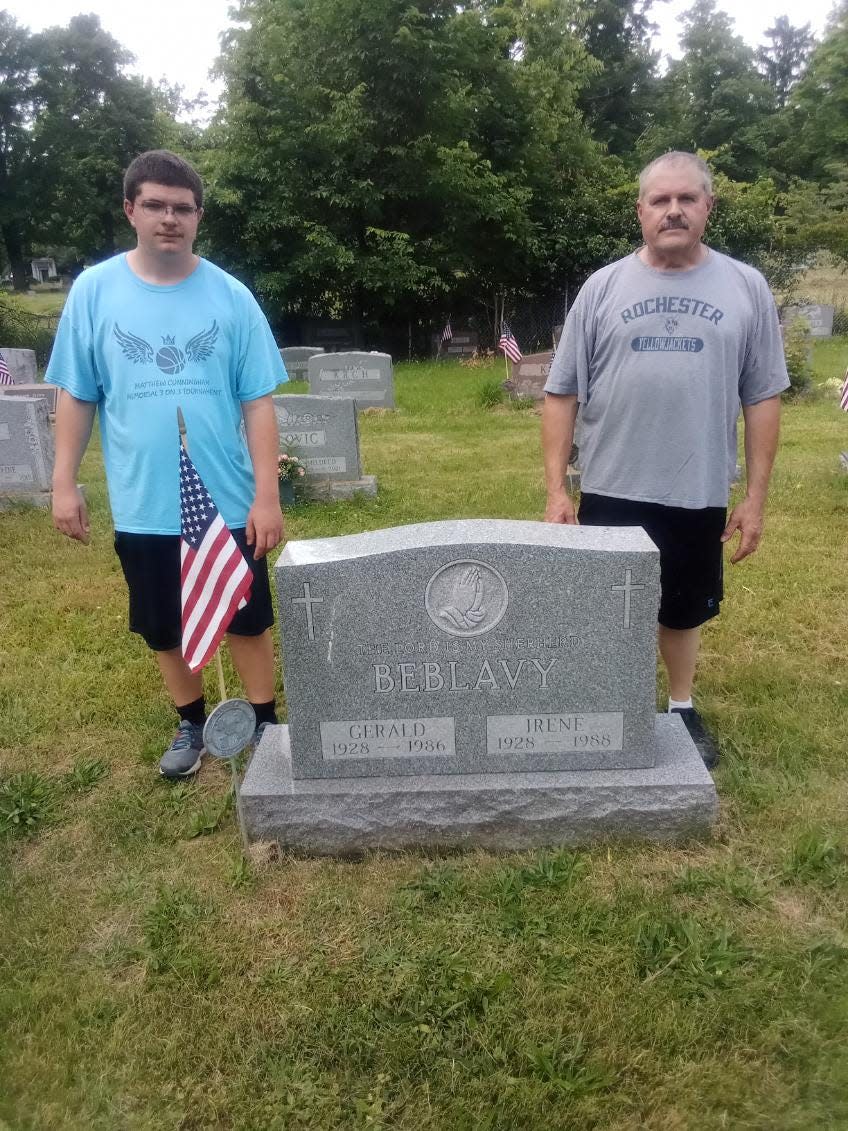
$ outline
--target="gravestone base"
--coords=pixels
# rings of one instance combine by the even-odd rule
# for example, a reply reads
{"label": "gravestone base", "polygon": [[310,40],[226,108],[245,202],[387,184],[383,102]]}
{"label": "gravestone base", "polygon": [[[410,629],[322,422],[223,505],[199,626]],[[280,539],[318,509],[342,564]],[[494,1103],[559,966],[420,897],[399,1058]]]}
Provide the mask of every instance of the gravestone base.
{"label": "gravestone base", "polygon": [[52,504],[52,491],[48,490],[42,491],[25,491],[13,492],[0,490],[0,512],[18,506],[49,508]]}
{"label": "gravestone base", "polygon": [[313,480],[304,484],[302,492],[304,497],[312,501],[326,501],[349,500],[359,494],[374,498],[377,494],[377,476],[367,475],[355,480]]}
{"label": "gravestone base", "polygon": [[716,789],[680,717],[658,714],[655,731],[655,764],[651,769],[309,779],[293,779],[288,726],[268,726],[245,775],[241,790],[242,812],[247,837],[252,841],[277,841],[283,850],[311,855],[354,856],[370,850],[483,848],[496,851],[581,843],[605,839],[667,841],[708,835],[718,812]]}

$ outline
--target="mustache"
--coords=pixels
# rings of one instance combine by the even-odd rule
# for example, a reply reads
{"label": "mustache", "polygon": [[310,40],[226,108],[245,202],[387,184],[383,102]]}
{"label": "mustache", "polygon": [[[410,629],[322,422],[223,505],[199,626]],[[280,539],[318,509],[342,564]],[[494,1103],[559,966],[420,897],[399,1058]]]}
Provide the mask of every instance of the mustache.
{"label": "mustache", "polygon": [[664,223],[661,228],[660,231],[673,230],[689,230],[689,225],[683,220],[669,220]]}

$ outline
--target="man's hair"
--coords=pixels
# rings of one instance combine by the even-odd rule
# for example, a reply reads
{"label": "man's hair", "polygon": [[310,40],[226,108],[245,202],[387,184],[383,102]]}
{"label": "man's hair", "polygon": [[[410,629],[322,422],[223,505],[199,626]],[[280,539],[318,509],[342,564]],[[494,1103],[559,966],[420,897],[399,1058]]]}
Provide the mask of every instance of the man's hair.
{"label": "man's hair", "polygon": [[664,164],[688,164],[693,166],[701,176],[703,189],[707,196],[712,196],[712,173],[706,162],[696,154],[683,151],[670,151],[659,156],[642,169],[639,176],[639,199],[643,197],[646,183],[653,171],[658,167]]}
{"label": "man's hair", "polygon": [[134,202],[144,181],[174,187],[186,188],[192,191],[197,208],[203,207],[203,185],[200,177],[196,171],[186,160],[167,150],[150,150],[141,154],[132,161],[125,173],[123,186],[125,199]]}

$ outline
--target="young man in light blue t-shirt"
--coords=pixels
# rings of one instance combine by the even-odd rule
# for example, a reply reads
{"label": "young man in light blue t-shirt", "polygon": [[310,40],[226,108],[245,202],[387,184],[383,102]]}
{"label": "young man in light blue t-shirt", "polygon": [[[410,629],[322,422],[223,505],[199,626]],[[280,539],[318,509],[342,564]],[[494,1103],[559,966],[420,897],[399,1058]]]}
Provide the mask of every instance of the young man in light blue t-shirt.
{"label": "young man in light blue t-shirt", "polygon": [[204,203],[202,182],[190,164],[166,150],[144,152],[128,168],[124,182],[124,211],[137,236],[136,248],[85,271],[72,288],[61,319],[46,378],[64,390],[57,405],[53,509],[55,527],[70,537],[87,543],[91,532],[86,506],[75,482],[97,409],[117,550],[129,590],[131,630],[140,633],[152,649],[179,716],[179,728],[159,767],[168,778],[188,777],[200,769],[205,708],[201,673],[191,673],[181,653],[179,439],[176,407],[183,409],[192,461],[253,570],[251,599],[231,622],[228,637],[234,662],[257,716],[257,726],[275,721],[274,694],[273,614],[265,555],[283,540],[283,520],[279,505],[277,471],[278,435],[270,393],[287,377],[267,321],[245,286],[192,251]]}

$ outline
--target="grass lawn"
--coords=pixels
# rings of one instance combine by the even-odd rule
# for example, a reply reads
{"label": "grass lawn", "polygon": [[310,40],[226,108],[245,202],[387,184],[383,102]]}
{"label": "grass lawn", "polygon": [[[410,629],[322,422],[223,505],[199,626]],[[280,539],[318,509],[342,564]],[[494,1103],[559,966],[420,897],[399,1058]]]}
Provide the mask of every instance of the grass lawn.
{"label": "grass lawn", "polygon": [[33,290],[22,294],[16,294],[15,297],[27,312],[33,314],[61,314],[68,292],[64,290]]}
{"label": "grass lawn", "polygon": [[[721,740],[720,819],[712,841],[667,847],[619,844],[511,855],[373,855],[359,863],[300,859],[244,863],[228,796],[227,767],[207,764],[197,783],[167,785],[155,768],[175,722],[145,647],[127,632],[123,581],[113,552],[100,453],[94,446],[82,466],[93,518],[93,544],[82,548],[55,535],[45,514],[21,510],[2,514],[0,697],[0,1129],[332,1129],[608,1129],[805,1131],[848,1127],[848,832],[848,587],[848,477],[839,471],[838,451],[848,449],[848,417],[837,410],[835,380],[848,363],[848,338],[816,345],[817,394],[787,407],[765,538],[758,555],[728,572],[725,613],[707,627],[698,687],[703,711]],[[503,370],[418,364],[397,367],[397,413],[362,416],[363,466],[380,480],[378,499],[296,507],[288,522],[292,539],[452,517],[538,518],[544,505],[537,416],[532,409],[479,408],[476,393]],[[206,690],[216,700],[212,667]]]}

